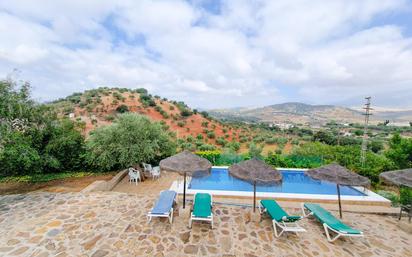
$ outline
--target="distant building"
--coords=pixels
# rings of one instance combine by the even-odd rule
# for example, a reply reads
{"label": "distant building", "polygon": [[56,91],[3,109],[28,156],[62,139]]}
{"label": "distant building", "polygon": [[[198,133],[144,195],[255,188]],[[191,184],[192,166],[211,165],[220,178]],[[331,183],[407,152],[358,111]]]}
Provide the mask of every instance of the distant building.
{"label": "distant building", "polygon": [[75,113],[70,113],[69,116],[69,118],[74,118],[75,117]]}
{"label": "distant building", "polygon": [[289,129],[294,127],[294,124],[286,123],[272,123],[268,125],[270,126],[268,127],[277,127],[283,130]]}

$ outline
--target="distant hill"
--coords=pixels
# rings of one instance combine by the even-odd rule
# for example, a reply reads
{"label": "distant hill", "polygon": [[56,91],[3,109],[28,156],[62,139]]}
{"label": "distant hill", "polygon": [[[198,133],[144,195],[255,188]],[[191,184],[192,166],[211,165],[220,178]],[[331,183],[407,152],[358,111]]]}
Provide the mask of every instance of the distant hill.
{"label": "distant hill", "polygon": [[[305,124],[315,126],[320,126],[332,120],[341,123],[359,123],[363,122],[364,116],[362,115],[362,111],[349,108],[331,105],[313,105],[296,102],[290,102],[279,104],[256,108],[243,108],[221,109],[210,110],[209,113],[216,118],[231,120],[236,120],[254,122],[282,123]],[[371,119],[371,123],[378,123],[388,119],[393,124],[404,125],[408,125],[408,121],[412,121],[412,110],[392,110],[388,111],[379,107],[379,110],[374,111]]]}

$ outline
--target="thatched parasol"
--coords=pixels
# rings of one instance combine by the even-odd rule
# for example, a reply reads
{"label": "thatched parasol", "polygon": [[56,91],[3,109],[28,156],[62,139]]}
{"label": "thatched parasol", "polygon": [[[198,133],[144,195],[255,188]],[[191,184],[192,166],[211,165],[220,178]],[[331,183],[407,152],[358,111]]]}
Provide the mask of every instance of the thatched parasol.
{"label": "thatched parasol", "polygon": [[304,173],[314,179],[318,180],[329,181],[329,182],[336,183],[337,187],[338,198],[339,208],[340,217],[342,218],[340,191],[339,185],[358,186],[368,186],[371,184],[369,179],[351,171],[344,167],[337,164],[328,164],[330,165],[323,166],[319,168],[308,170]]}
{"label": "thatched parasol", "polygon": [[176,172],[184,176],[184,181],[183,204],[183,208],[185,208],[186,181],[186,176],[189,175],[193,176],[194,175],[199,176],[202,174],[209,174],[211,169],[212,165],[207,159],[200,157],[188,151],[184,151],[180,153],[167,158],[161,161],[159,165],[162,170],[166,170]]}
{"label": "thatched parasol", "polygon": [[280,182],[282,179],[280,172],[268,165],[262,161],[257,159],[253,159],[245,161],[233,165],[229,168],[229,172],[231,176],[244,180],[253,184],[254,188],[253,211],[255,211],[256,207],[256,184],[262,185],[263,184],[270,184]]}
{"label": "thatched parasol", "polygon": [[392,171],[384,172],[379,175],[382,180],[387,183],[392,184],[399,186],[404,186],[412,188],[412,169],[405,169],[401,170],[396,170]]}

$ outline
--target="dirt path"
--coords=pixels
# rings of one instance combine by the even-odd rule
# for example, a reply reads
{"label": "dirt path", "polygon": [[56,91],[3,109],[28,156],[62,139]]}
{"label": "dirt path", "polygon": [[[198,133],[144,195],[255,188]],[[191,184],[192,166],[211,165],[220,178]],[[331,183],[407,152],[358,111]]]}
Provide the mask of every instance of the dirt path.
{"label": "dirt path", "polygon": [[25,193],[33,191],[61,192],[78,192],[93,182],[97,180],[109,180],[117,173],[106,173],[108,174],[101,175],[91,176],[79,178],[70,178],[37,183],[13,182],[0,183],[0,195],[11,194]]}

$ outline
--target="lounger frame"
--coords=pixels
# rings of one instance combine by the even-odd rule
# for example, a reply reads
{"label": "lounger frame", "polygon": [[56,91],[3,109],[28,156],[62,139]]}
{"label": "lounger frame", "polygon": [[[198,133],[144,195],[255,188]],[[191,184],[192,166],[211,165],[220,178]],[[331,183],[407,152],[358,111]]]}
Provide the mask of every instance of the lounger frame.
{"label": "lounger frame", "polygon": [[[212,211],[210,216],[206,217],[198,217],[194,215],[192,210],[191,213],[189,223],[189,228],[192,228],[192,225],[193,221],[206,221],[211,223],[211,227],[213,230],[213,197],[210,193],[211,199],[211,203]],[[194,207],[197,192],[194,196],[193,201],[193,205]]]}
{"label": "lounger frame", "polygon": [[[280,237],[284,232],[293,232],[297,233],[302,232],[306,232],[306,230],[298,224],[298,221],[290,222],[283,221],[279,222],[274,219],[272,219],[272,222],[275,234],[276,237]],[[258,206],[259,207],[259,211],[261,215],[267,212],[266,208],[265,208],[260,202]],[[279,227],[279,233],[277,227]]]}
{"label": "lounger frame", "polygon": [[[351,237],[364,237],[363,231],[362,233],[360,230],[360,234],[351,234],[339,231],[332,228],[327,224],[317,219],[320,223],[321,222],[324,228],[327,239],[329,242],[333,242],[342,236]],[[303,214],[304,217],[313,216],[313,213],[304,206],[304,203],[302,203],[301,206]],[[332,235],[328,232],[331,231],[335,233],[336,234],[334,237],[330,236]],[[310,212],[306,212],[307,209]]]}
{"label": "lounger frame", "polygon": [[[148,218],[148,222],[150,223],[153,217],[163,217],[168,218],[170,223],[174,222],[173,221],[173,216],[174,208],[172,207],[169,211],[169,212],[161,214],[157,213],[148,212],[147,216]],[[175,205],[177,201],[177,193],[174,199],[173,204],[174,205]],[[161,191],[162,192],[166,190]]]}

